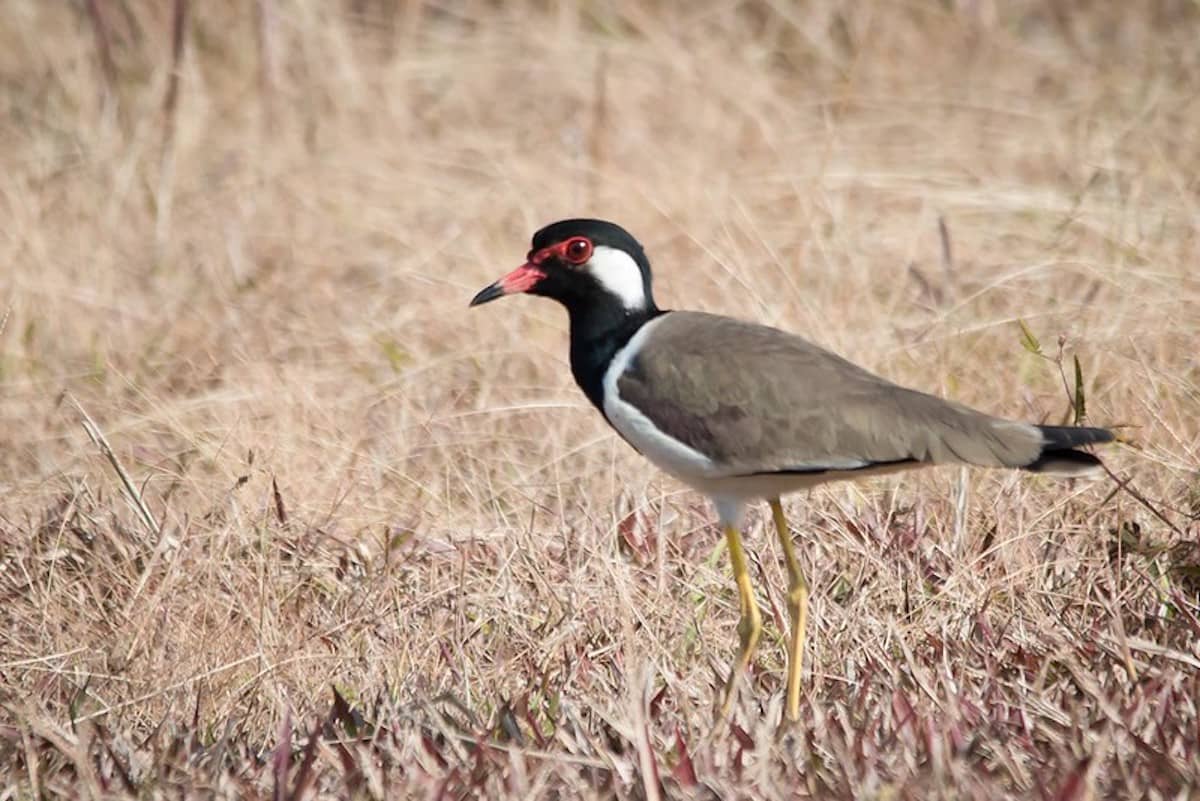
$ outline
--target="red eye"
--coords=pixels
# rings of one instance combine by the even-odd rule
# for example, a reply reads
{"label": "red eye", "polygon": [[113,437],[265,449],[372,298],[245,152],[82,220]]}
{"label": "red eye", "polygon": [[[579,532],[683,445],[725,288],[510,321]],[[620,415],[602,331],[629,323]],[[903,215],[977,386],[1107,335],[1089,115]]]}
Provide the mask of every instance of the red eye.
{"label": "red eye", "polygon": [[572,264],[579,265],[584,263],[590,259],[593,251],[593,245],[589,239],[582,237],[577,237],[569,240],[565,243],[563,251],[565,259]]}

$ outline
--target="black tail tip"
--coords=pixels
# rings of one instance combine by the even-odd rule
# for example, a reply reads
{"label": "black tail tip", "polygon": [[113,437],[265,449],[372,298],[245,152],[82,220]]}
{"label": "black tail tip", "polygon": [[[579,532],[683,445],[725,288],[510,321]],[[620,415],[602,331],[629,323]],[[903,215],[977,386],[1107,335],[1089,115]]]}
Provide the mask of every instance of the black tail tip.
{"label": "black tail tip", "polygon": [[1064,475],[1077,475],[1097,472],[1102,466],[1101,460],[1090,453],[1075,449],[1084,446],[1112,442],[1115,437],[1112,431],[1102,428],[1075,426],[1038,426],[1045,443],[1042,452],[1036,460],[1023,469],[1040,473]]}
{"label": "black tail tip", "polygon": [[1115,436],[1111,430],[1103,428],[1076,426],[1037,426],[1043,437],[1046,450],[1066,450],[1087,445],[1114,442]]}
{"label": "black tail tip", "polygon": [[1064,475],[1078,475],[1092,473],[1100,469],[1103,463],[1099,458],[1089,453],[1076,450],[1064,449],[1062,450],[1047,450],[1042,453],[1037,460],[1024,467],[1025,470],[1038,473]]}

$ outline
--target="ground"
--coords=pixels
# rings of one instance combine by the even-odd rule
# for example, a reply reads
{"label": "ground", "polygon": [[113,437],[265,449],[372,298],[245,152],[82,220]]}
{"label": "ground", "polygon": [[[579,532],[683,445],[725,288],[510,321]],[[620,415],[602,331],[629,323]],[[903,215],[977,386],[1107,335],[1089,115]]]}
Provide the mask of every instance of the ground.
{"label": "ground", "polygon": [[[961,1],[893,3],[647,2],[49,2],[14,0],[0,27],[0,747],[1,797],[840,798],[1188,798],[1200,793],[1200,140],[1200,11],[1193,2]],[[737,315],[796,331],[895,380],[1013,418],[1115,427],[1122,442],[1098,450],[1110,473],[1088,482],[949,468],[822,488],[786,501],[814,598],[800,723],[783,726],[783,569],[765,508],[751,513],[746,539],[768,630],[730,721],[713,715],[736,642],[737,598],[713,512],[698,495],[656,472],[611,432],[570,381],[563,311],[531,297],[467,310],[474,292],[520,263],[537,226],[578,214],[615,219],[647,246],[660,305]]]}

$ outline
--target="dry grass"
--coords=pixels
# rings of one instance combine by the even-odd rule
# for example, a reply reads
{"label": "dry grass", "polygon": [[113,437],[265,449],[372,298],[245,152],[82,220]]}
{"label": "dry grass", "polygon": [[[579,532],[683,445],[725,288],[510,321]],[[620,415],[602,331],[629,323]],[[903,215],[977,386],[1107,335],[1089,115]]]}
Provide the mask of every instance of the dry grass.
{"label": "dry grass", "polygon": [[[209,796],[864,798],[1184,798],[1200,792],[1200,361],[1200,137],[1200,17],[1194,4],[1073,2],[739,3],[231,2],[191,3],[174,53],[170,3],[16,1],[0,22],[0,493],[0,797]],[[616,218],[643,239],[657,268],[659,302],[750,317],[802,332],[893,378],[1018,418],[1067,419],[1078,357],[1092,423],[1120,425],[1130,445],[1104,451],[1110,468],[1150,502],[1146,506],[1108,480],[1067,485],[1029,476],[948,470],[823,489],[789,502],[815,593],[802,723],[777,732],[782,703],[781,564],[758,515],[749,535],[769,632],[733,724],[712,725],[712,707],[735,641],[736,598],[709,508],[619,443],[570,382],[561,310],[527,298],[468,312],[472,292],[518,263],[537,225],[576,213]],[[1018,319],[1040,340],[1047,359],[1023,349]],[[146,509],[137,509],[113,465],[119,463]]]}

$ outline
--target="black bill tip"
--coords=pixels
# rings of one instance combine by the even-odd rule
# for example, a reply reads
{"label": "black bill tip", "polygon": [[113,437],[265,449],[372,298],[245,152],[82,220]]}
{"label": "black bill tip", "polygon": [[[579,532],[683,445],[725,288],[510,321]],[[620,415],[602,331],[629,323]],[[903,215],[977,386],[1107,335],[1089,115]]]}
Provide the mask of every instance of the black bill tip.
{"label": "black bill tip", "polygon": [[474,307],[494,300],[506,294],[499,281],[486,287],[473,297],[469,304],[469,307]]}

